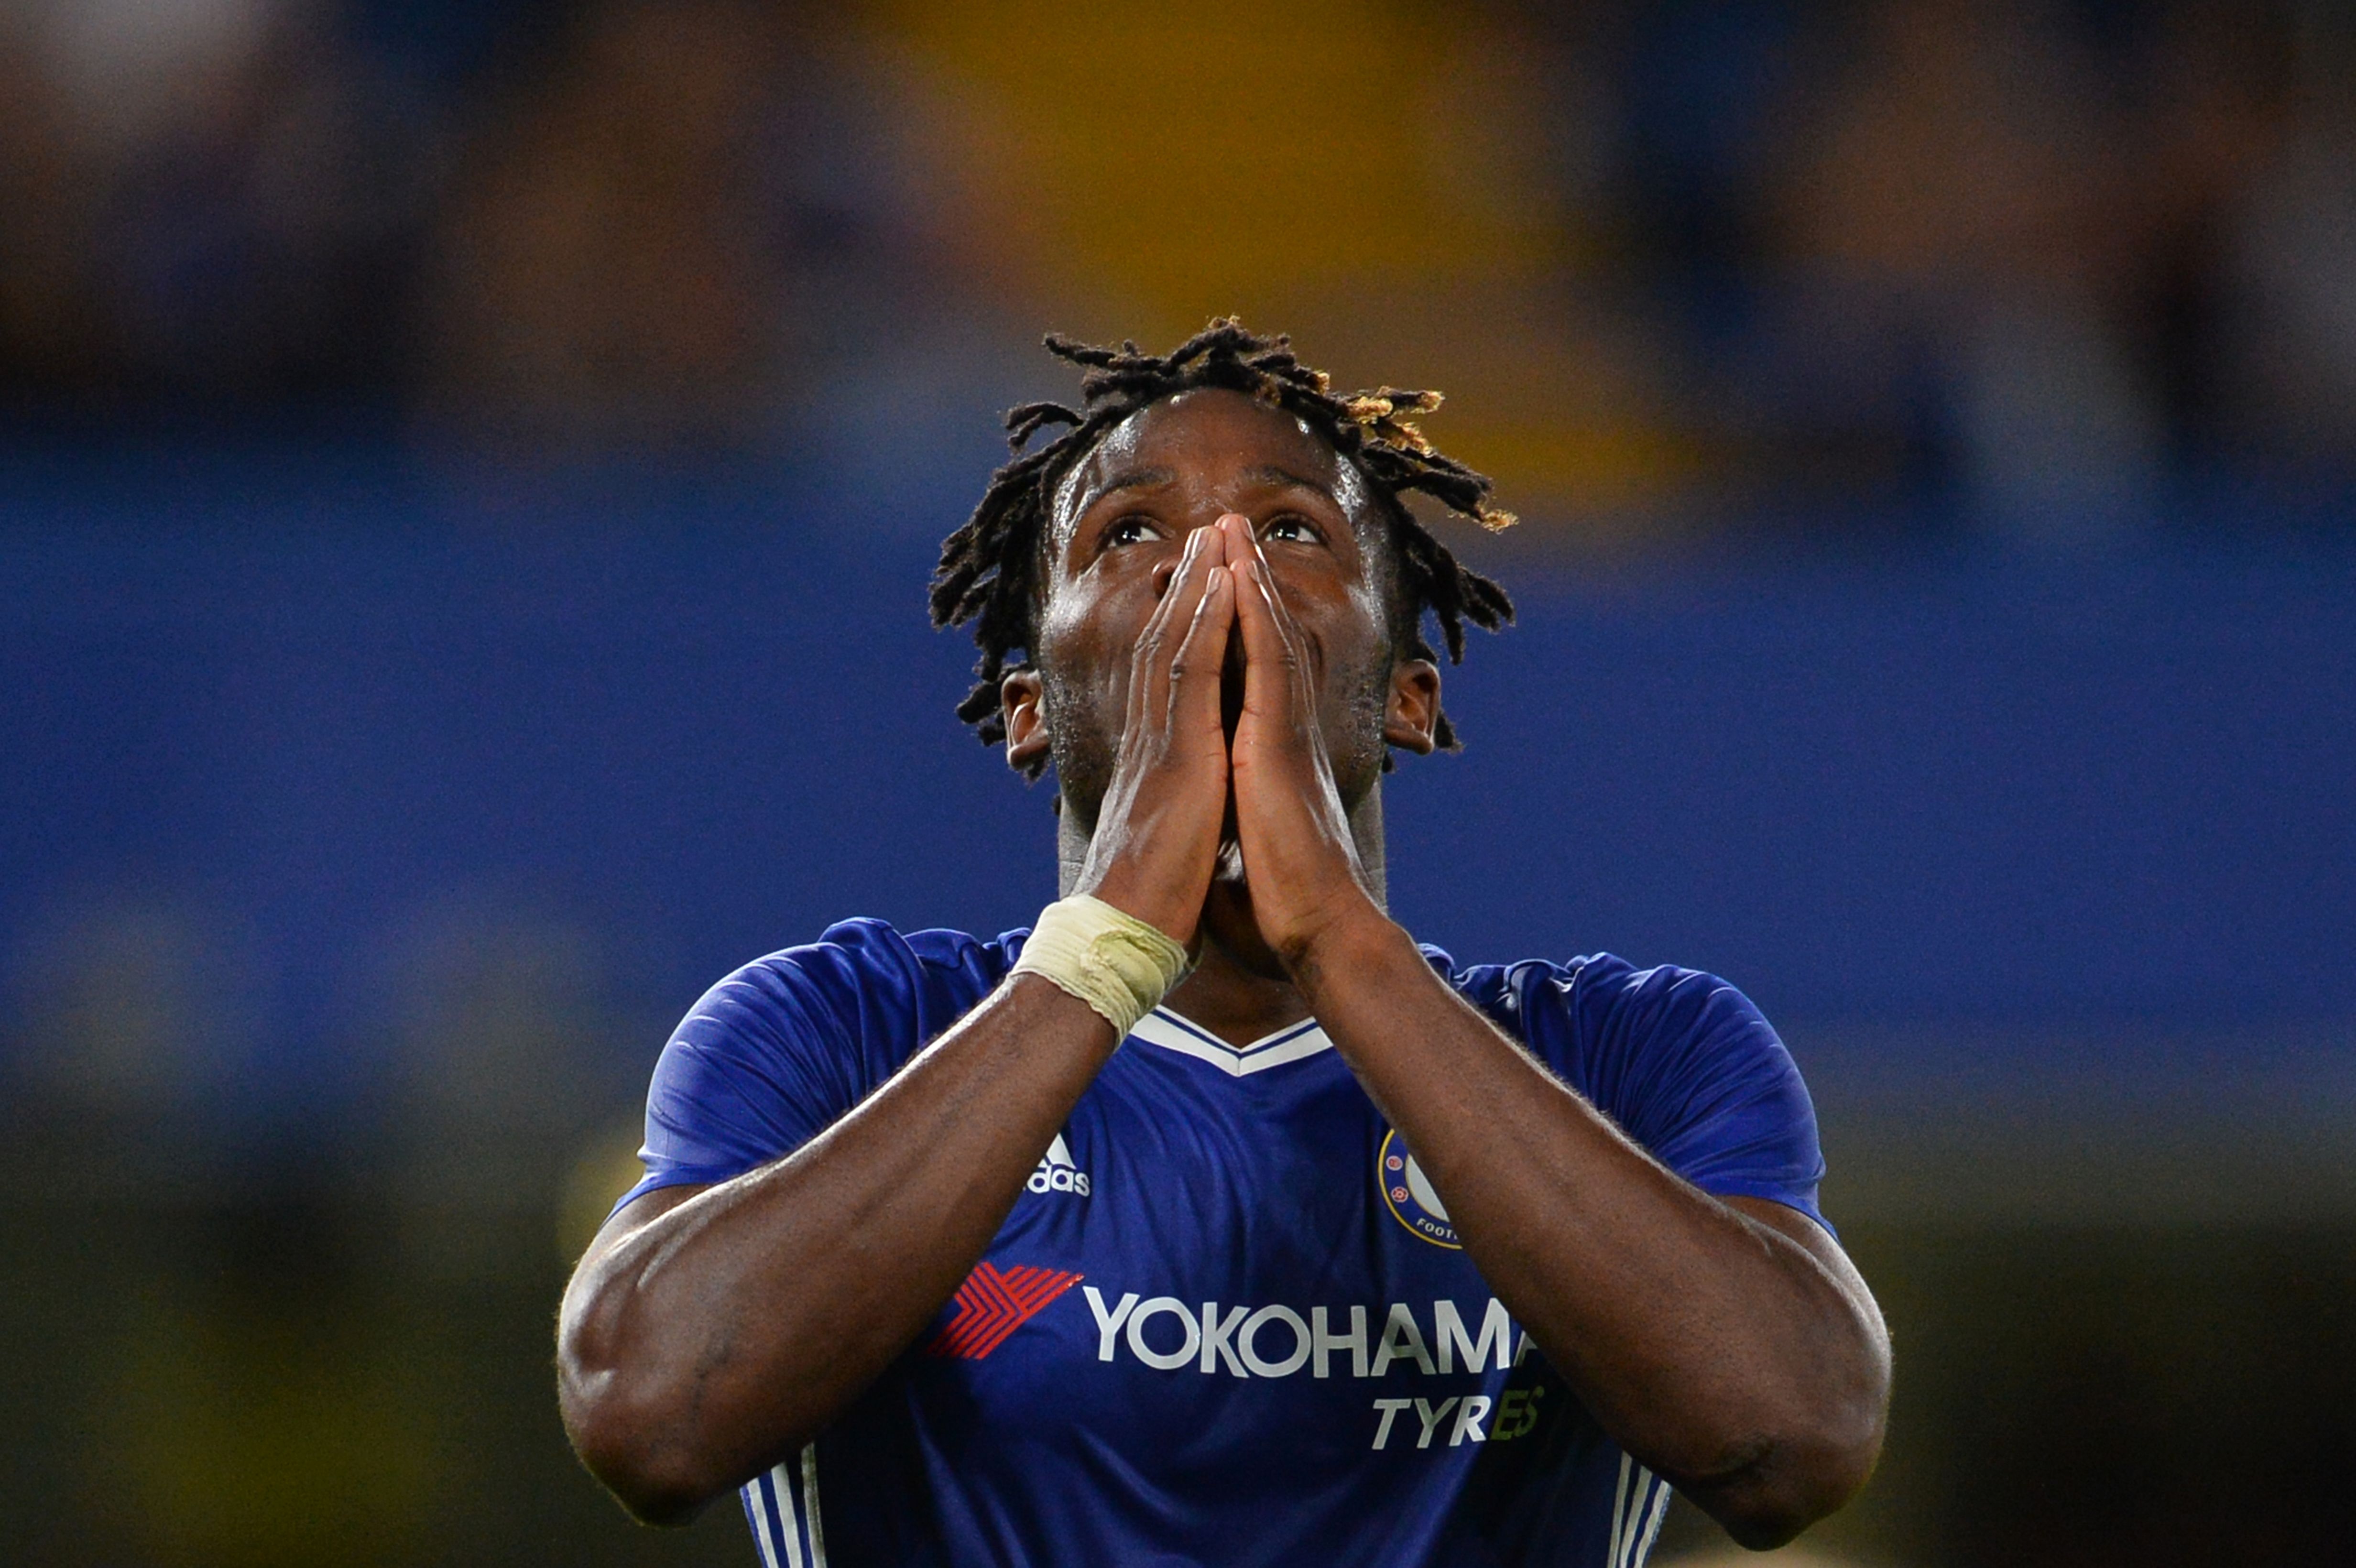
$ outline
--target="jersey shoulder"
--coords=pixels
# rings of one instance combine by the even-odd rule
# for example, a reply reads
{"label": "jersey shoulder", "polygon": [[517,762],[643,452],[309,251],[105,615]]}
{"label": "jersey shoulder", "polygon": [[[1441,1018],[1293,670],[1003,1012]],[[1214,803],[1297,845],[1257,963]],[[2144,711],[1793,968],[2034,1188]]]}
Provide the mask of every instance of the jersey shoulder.
{"label": "jersey shoulder", "polygon": [[1556,1073],[1672,1169],[1714,1194],[1764,1197],[1797,1208],[1823,1225],[1817,1195],[1824,1168],[1813,1104],[1794,1059],[1759,1008],[1740,989],[1713,974],[1676,965],[1640,967],[1614,955],[1460,967],[1440,949],[1426,947],[1427,957],[1472,1004],[1518,1038]]}
{"label": "jersey shoulder", "polygon": [[672,1040],[697,1051],[723,1051],[756,1059],[783,1053],[834,1055],[847,1067],[874,1065],[885,1075],[967,1011],[1005,976],[1024,933],[985,941],[954,930],[930,929],[904,934],[882,920],[860,918],[830,925],[818,941],[773,953],[745,965],[709,990],[682,1020]]}
{"label": "jersey shoulder", "polygon": [[986,941],[951,929],[903,933],[881,920],[854,919],[830,927],[813,943],[776,952],[744,965],[705,992],[674,1030],[657,1062],[648,1095],[643,1158],[648,1174],[623,1201],[656,1187],[723,1181],[791,1152],[863,1099],[931,1040],[948,1029],[1006,976],[1027,932]]}

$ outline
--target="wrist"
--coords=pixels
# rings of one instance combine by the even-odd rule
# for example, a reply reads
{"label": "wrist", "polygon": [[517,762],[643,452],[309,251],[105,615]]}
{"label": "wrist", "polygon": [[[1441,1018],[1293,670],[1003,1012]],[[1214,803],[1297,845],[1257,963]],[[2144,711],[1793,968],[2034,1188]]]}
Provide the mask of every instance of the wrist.
{"label": "wrist", "polygon": [[1013,974],[1034,974],[1087,1004],[1111,1026],[1117,1042],[1183,976],[1188,965],[1186,952],[1167,933],[1093,895],[1082,893],[1059,901],[1043,910],[1013,968]]}
{"label": "wrist", "polygon": [[1203,901],[1203,887],[1199,883],[1190,886],[1177,880],[1151,875],[1133,863],[1133,857],[1117,857],[1108,866],[1087,865],[1066,896],[1084,896],[1095,899],[1151,926],[1190,949],[1195,944]]}
{"label": "wrist", "polygon": [[1296,987],[1313,1003],[1319,991],[1337,980],[1366,974],[1405,957],[1419,965],[1423,960],[1410,935],[1364,893],[1288,947],[1281,955]]}

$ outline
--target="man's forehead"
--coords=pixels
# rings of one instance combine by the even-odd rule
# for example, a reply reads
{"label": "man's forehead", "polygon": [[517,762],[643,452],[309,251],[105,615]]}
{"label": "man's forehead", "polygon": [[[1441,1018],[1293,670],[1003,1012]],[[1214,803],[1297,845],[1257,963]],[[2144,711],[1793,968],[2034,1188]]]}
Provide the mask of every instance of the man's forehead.
{"label": "man's forehead", "polygon": [[1088,499],[1106,487],[1167,484],[1205,466],[1235,470],[1247,481],[1301,480],[1329,492],[1355,520],[1371,517],[1371,496],[1363,475],[1300,416],[1225,389],[1198,389],[1149,404],[1114,426],[1066,475],[1057,488],[1055,509],[1059,523],[1067,526]]}

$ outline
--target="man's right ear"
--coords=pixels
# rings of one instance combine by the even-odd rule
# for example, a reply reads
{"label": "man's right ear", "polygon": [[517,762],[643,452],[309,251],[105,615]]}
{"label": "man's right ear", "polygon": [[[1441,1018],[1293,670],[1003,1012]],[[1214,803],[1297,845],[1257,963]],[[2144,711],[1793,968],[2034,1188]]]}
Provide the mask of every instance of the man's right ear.
{"label": "man's right ear", "polygon": [[1036,670],[1026,668],[1008,673],[1001,682],[1001,712],[1006,739],[1006,756],[1009,766],[1030,776],[1049,759],[1050,744],[1042,705],[1043,683]]}

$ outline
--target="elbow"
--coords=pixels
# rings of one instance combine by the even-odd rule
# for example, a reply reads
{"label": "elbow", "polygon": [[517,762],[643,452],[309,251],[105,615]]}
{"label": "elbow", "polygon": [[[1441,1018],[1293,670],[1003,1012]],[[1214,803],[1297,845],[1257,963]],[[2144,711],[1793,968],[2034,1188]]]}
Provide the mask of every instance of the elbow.
{"label": "elbow", "polygon": [[1882,1424],[1877,1421],[1840,1432],[1797,1434],[1773,1445],[1741,1483],[1722,1492],[1723,1509],[1710,1509],[1731,1537],[1751,1552],[1772,1552],[1827,1514],[1837,1514],[1864,1487],[1882,1449]]}
{"label": "elbow", "polygon": [[728,1486],[694,1441],[691,1402],[680,1389],[610,1345],[590,1324],[568,1312],[560,1325],[557,1361],[559,1408],[568,1438],[584,1466],[638,1522],[661,1526],[685,1525]]}
{"label": "elbow", "polygon": [[1720,1504],[1708,1509],[1737,1543],[1750,1551],[1771,1551],[1787,1544],[1813,1524],[1843,1508],[1863,1485],[1870,1465],[1857,1468],[1826,1469],[1808,1474],[1784,1476],[1725,1497]]}
{"label": "elbow", "polygon": [[648,1525],[673,1526],[690,1523],[721,1489],[680,1445],[661,1439],[662,1421],[644,1418],[640,1412],[651,1413],[645,1403],[610,1387],[594,1391],[569,1389],[560,1402],[567,1435],[580,1461],[635,1520]]}
{"label": "elbow", "polygon": [[1754,1457],[1730,1474],[1695,1488],[1694,1497],[1741,1547],[1762,1552],[1784,1545],[1814,1523],[1841,1509],[1863,1488],[1878,1460],[1886,1427],[1886,1398],[1864,1399],[1847,1409],[1817,1413],[1815,1419],[1793,1423],[1752,1446]]}

